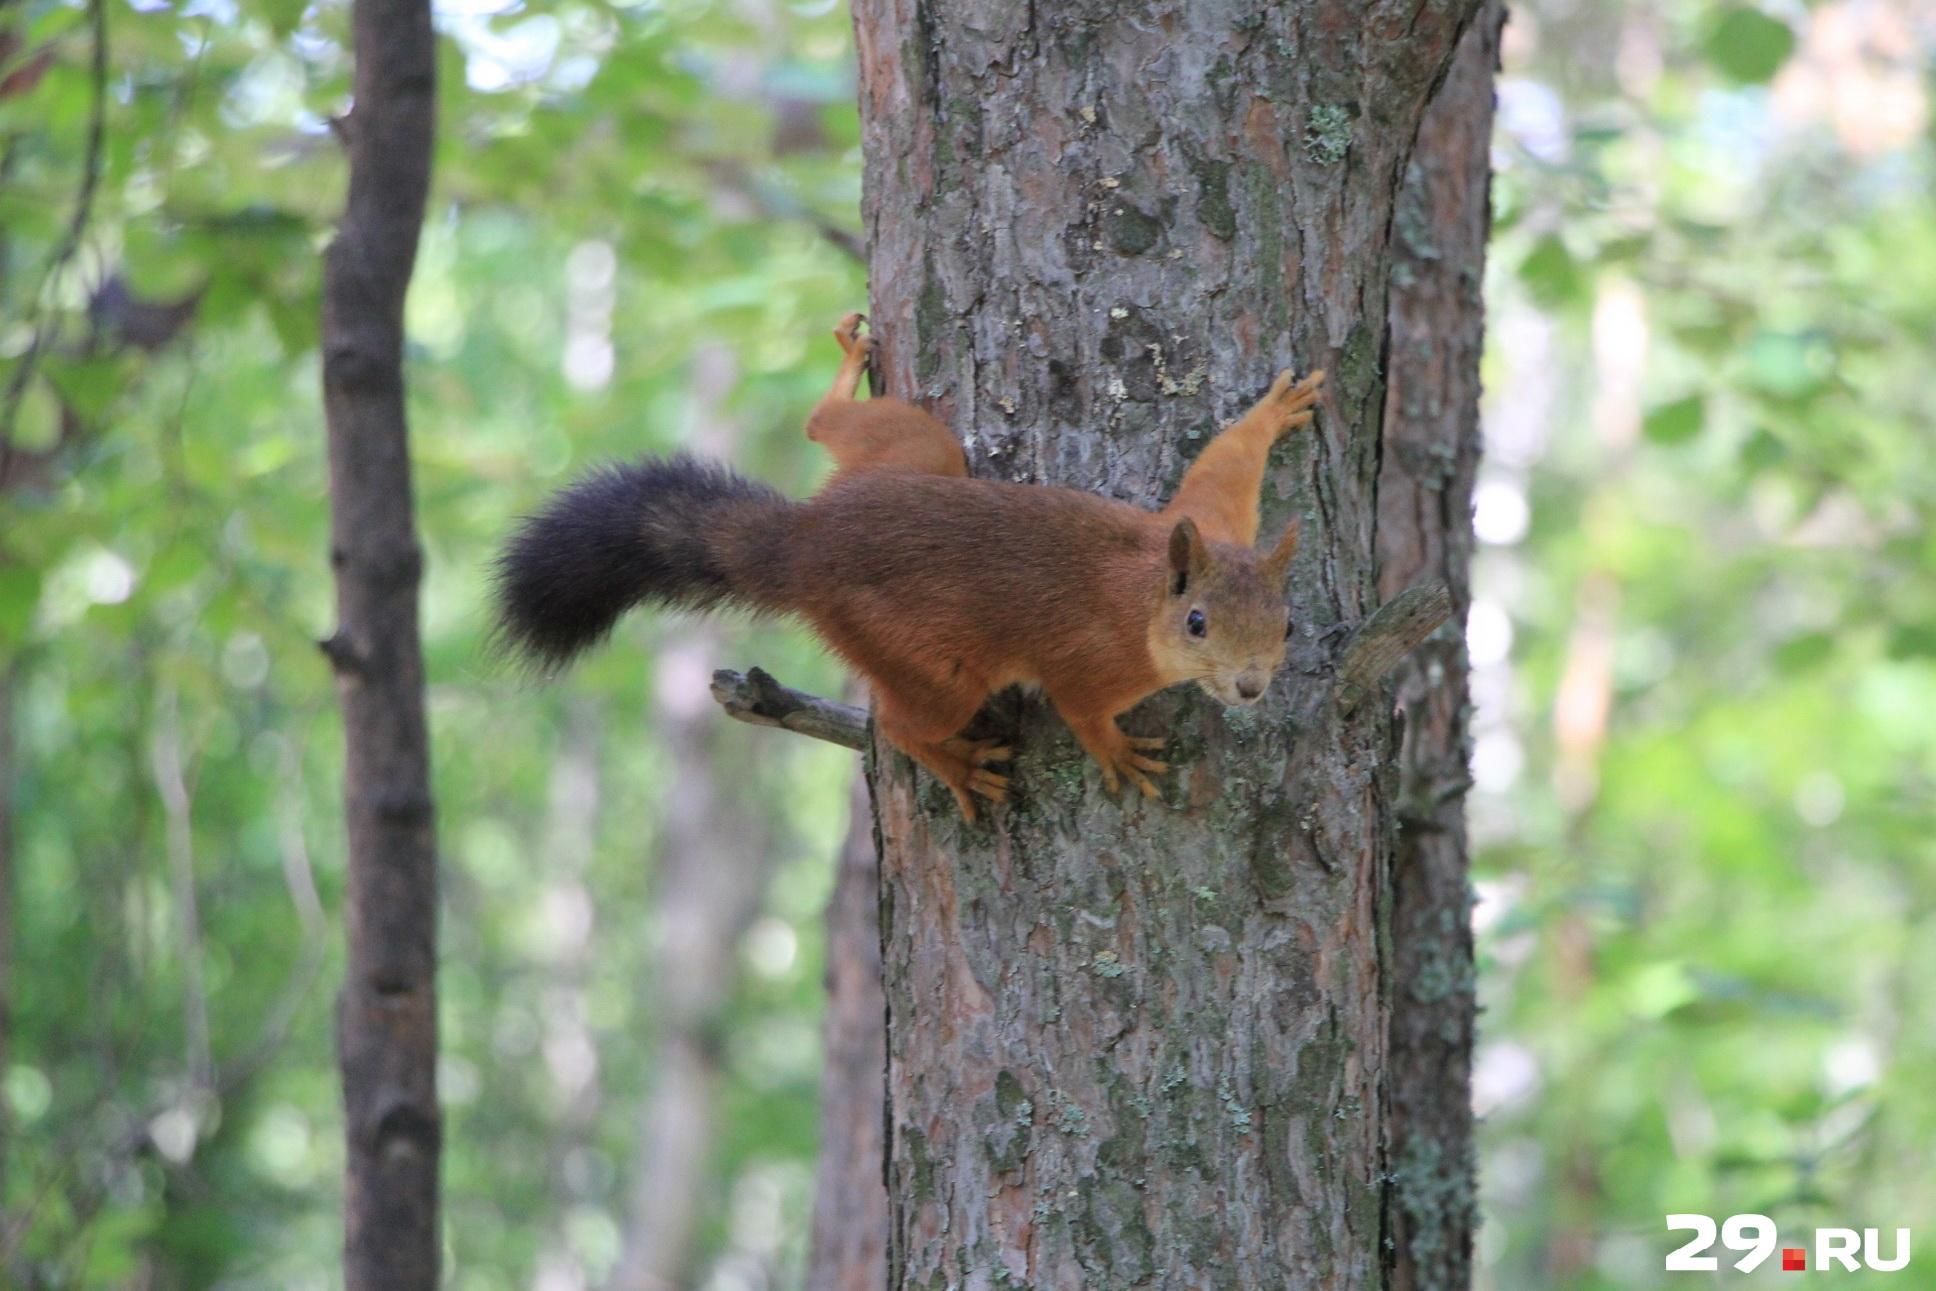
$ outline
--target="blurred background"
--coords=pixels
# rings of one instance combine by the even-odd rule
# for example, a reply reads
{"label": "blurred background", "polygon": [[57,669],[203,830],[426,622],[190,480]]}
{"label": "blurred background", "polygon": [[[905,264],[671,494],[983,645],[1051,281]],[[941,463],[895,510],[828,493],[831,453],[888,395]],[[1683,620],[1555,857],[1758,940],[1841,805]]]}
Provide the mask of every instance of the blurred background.
{"label": "blurred background", "polygon": [[[1787,1235],[1821,1224],[1936,1229],[1936,542],[1928,523],[1936,491],[1936,11],[1912,0],[1624,3],[1543,0],[1514,7],[1500,83],[1475,597],[1473,754],[1484,1288],[1618,1288],[1662,1285],[1666,1212],[1768,1213]],[[762,664],[795,686],[836,693],[838,670],[797,632],[642,619],[560,686],[526,688],[483,654],[486,562],[512,519],[589,462],[689,444],[799,493],[826,469],[799,429],[837,357],[826,327],[863,301],[851,36],[840,4],[455,0],[438,5],[443,60],[436,188],[410,303],[410,395],[427,578],[425,624],[446,901],[442,979],[449,1285],[582,1291],[646,1245],[675,1243],[692,1287],[797,1286],[811,1211],[826,903],[855,759],[721,720],[705,693],[711,666]],[[331,629],[316,333],[318,258],[341,200],[347,6],[291,0],[29,0],[0,9],[0,810],[1,889],[0,1279],[21,1286],[320,1289],[336,1284],[341,1157],[330,999],[340,968],[340,726],[319,639]],[[655,1231],[670,1178],[692,1203],[675,1231]]]}

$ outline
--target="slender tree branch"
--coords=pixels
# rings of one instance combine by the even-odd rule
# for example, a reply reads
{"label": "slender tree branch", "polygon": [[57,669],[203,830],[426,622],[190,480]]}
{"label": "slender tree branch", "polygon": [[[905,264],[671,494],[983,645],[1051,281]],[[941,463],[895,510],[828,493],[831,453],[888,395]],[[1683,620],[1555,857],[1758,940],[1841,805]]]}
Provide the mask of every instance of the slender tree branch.
{"label": "slender tree branch", "polygon": [[[1451,595],[1443,583],[1434,582],[1407,589],[1385,604],[1360,626],[1343,648],[1335,680],[1339,706],[1347,712],[1357,707],[1387,674],[1452,616]],[[857,750],[866,748],[870,721],[866,710],[787,687],[756,666],[745,673],[722,669],[712,674],[711,695],[730,717],[751,724],[777,728]]]}
{"label": "slender tree branch", "polygon": [[1336,674],[1335,691],[1339,707],[1347,713],[1356,708],[1398,664],[1452,616],[1451,594],[1443,583],[1437,581],[1410,587],[1379,608],[1363,623],[1344,646]]}
{"label": "slender tree branch", "polygon": [[780,728],[856,750],[864,750],[868,742],[869,718],[866,710],[785,687],[757,666],[746,673],[720,669],[713,674],[711,693],[730,717],[751,724]]}
{"label": "slender tree branch", "polygon": [[811,229],[830,245],[858,264],[866,265],[865,247],[859,235],[822,216],[796,197],[773,184],[764,182],[742,165],[723,161],[711,165],[710,170],[716,180],[752,206],[763,216],[771,220],[801,224]]}
{"label": "slender tree branch", "polygon": [[151,770],[165,812],[167,851],[174,898],[173,903],[183,967],[184,1019],[187,1076],[190,1087],[198,1093],[213,1088],[214,1075],[208,1001],[204,975],[204,944],[194,863],[192,827],[192,794],[185,769],[178,699],[172,688],[165,688],[151,743]]}
{"label": "slender tree branch", "polygon": [[108,51],[104,0],[90,0],[88,10],[92,40],[91,57],[92,99],[81,179],[67,228],[51,258],[33,299],[35,322],[27,348],[8,383],[0,409],[0,474],[4,474],[20,406],[41,356],[57,331],[57,321],[41,318],[42,303],[50,286],[77,254],[90,220],[102,170],[107,92]]}

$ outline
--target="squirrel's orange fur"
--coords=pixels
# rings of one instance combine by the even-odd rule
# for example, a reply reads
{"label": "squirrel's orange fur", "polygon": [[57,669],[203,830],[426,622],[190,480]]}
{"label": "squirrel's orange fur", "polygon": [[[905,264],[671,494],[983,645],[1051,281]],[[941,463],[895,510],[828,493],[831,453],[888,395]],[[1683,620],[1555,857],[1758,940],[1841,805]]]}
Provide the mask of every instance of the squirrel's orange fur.
{"label": "squirrel's orange fur", "polygon": [[944,425],[925,411],[897,398],[882,397],[859,403],[855,397],[874,345],[871,338],[856,335],[864,316],[856,313],[845,316],[832,332],[843,351],[843,359],[832,386],[807,420],[806,437],[821,444],[835,460],[837,472],[885,468],[903,469],[944,476],[967,477],[967,464],[960,444]]}
{"label": "squirrel's orange fur", "polygon": [[1255,703],[1282,659],[1288,619],[1283,587],[1298,536],[1294,520],[1268,554],[1253,552],[1267,451],[1284,432],[1310,422],[1323,372],[1298,380],[1285,371],[1258,405],[1207,445],[1160,513],[1066,489],[970,480],[958,442],[934,417],[898,399],[854,400],[871,342],[854,334],[860,316],[851,315],[834,331],[846,356],[832,388],[813,413],[807,433],[835,456],[838,472],[787,535],[786,600],[872,684],[877,730],[950,786],[965,818],[974,819],[974,794],[1001,802],[1009,781],[988,767],[1011,759],[1008,747],[959,735],[991,693],[1017,682],[1038,684],[1101,769],[1111,792],[1125,778],[1151,797],[1165,764],[1145,755],[1165,741],[1125,735],[1116,718],[1156,690],[1190,680],[1227,705]]}
{"label": "squirrel's orange fur", "polygon": [[838,467],[828,485],[805,503],[691,457],[651,458],[592,471],[519,526],[497,562],[501,638],[540,668],[558,668],[605,637],[625,610],[646,602],[701,610],[728,603],[801,616],[871,683],[879,734],[943,779],[970,820],[976,795],[1002,801],[1009,781],[990,767],[1010,760],[1009,748],[961,735],[990,693],[1019,682],[1038,685],[1098,763],[1112,792],[1125,779],[1153,797],[1159,739],[1127,736],[1116,718],[1154,691],[1190,680],[1227,705],[1254,704],[1281,662],[1288,628],[1284,586],[1298,536],[1294,522],[1268,552],[1253,551],[1265,457],[1278,436],[1311,420],[1323,373],[1297,381],[1286,371],[1252,410],[1207,445],[1160,513],[1068,489],[969,479],[960,444],[937,419],[899,399],[855,400],[870,350],[853,314],[835,330],[845,356],[832,388],[812,414],[806,433],[832,453]]}

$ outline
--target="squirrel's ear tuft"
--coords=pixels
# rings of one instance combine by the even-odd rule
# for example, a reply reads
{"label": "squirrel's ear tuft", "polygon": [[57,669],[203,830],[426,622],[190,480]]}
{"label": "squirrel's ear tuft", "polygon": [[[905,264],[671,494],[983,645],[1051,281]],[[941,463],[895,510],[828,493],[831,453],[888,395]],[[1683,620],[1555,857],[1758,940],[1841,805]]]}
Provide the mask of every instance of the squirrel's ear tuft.
{"label": "squirrel's ear tuft", "polygon": [[1192,519],[1185,517],[1178,521],[1171,532],[1168,548],[1172,595],[1181,595],[1187,588],[1191,579],[1200,574],[1207,565],[1208,554],[1198,528]]}
{"label": "squirrel's ear tuft", "polygon": [[1286,527],[1275,546],[1265,559],[1262,569],[1267,583],[1273,585],[1280,584],[1287,576],[1299,543],[1300,525],[1297,519],[1293,518]]}

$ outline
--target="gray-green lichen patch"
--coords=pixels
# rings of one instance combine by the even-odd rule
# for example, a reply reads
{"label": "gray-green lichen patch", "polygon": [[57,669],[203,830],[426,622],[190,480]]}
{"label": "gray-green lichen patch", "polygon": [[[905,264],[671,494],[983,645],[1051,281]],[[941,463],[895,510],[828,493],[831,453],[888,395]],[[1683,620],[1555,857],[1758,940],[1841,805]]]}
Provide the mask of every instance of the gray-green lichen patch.
{"label": "gray-green lichen patch", "polygon": [[1199,159],[1190,163],[1198,188],[1195,211],[1199,222],[1212,234],[1225,241],[1233,239],[1237,230],[1236,215],[1229,188],[1229,166],[1225,163]]}
{"label": "gray-green lichen patch", "polygon": [[1154,1274],[1155,1239],[1143,1214],[1143,1197],[1127,1179],[1102,1179],[1089,1182],[1083,1189],[1085,1203],[1080,1213],[1071,1217],[1071,1229],[1080,1246],[1101,1256],[1100,1267],[1107,1270],[1109,1286],[1133,1287],[1143,1284]]}
{"label": "gray-green lichen patch", "polygon": [[1217,1092],[1217,1096],[1232,1126],[1241,1132],[1246,1132],[1250,1129],[1252,1121],[1251,1112],[1239,1101],[1227,1078],[1220,1081]]}
{"label": "gray-green lichen patch", "polygon": [[1004,1068],[998,1075],[995,1090],[996,1116],[979,1118],[987,1127],[982,1134],[983,1146],[990,1164],[997,1173],[1007,1173],[1019,1168],[1028,1155],[1032,1142],[1034,1107],[1014,1073]]}
{"label": "gray-green lichen patch", "polygon": [[1051,1121],[1057,1129],[1070,1136],[1080,1136],[1089,1133],[1087,1113],[1081,1106],[1059,1091],[1051,1090],[1048,1095]]}
{"label": "gray-green lichen patch", "polygon": [[1351,128],[1351,114],[1344,106],[1337,104],[1320,104],[1313,106],[1308,117],[1304,140],[1304,148],[1307,158],[1317,164],[1325,166],[1335,165],[1343,159],[1349,147]]}
{"label": "gray-green lichen patch", "polygon": [[1353,325],[1340,352],[1336,385],[1354,404],[1366,398],[1382,377],[1377,340],[1370,329],[1360,322]]}
{"label": "gray-green lichen patch", "polygon": [[1472,994],[1474,982],[1474,969],[1471,960],[1464,952],[1454,924],[1453,911],[1441,909],[1438,913],[1440,926],[1437,935],[1417,941],[1416,967],[1409,986],[1410,993],[1417,1002],[1428,1005],[1440,1003],[1456,996]]}
{"label": "gray-green lichen patch", "polygon": [[935,1197],[934,1180],[934,1162],[929,1153],[926,1137],[920,1130],[909,1127],[903,1131],[910,1177],[909,1181],[912,1195],[917,1202],[931,1200]]}
{"label": "gray-green lichen patch", "polygon": [[1162,225],[1156,219],[1127,202],[1113,198],[1104,219],[1104,231],[1111,247],[1120,255],[1135,256],[1143,254],[1155,246],[1162,234]]}
{"label": "gray-green lichen patch", "polygon": [[[933,263],[931,259],[924,264],[922,283],[916,303],[917,334],[927,336],[938,336],[950,322],[944,288]],[[938,373],[940,362],[940,346],[924,345],[916,352],[916,378],[924,385]]]}
{"label": "gray-green lichen patch", "polygon": [[1425,1291],[1449,1291],[1464,1263],[1463,1243],[1476,1222],[1473,1171],[1469,1155],[1463,1150],[1448,1151],[1438,1140],[1421,1136],[1408,1139],[1390,1176],[1394,1197],[1404,1218],[1407,1253],[1418,1271],[1418,1285]]}

